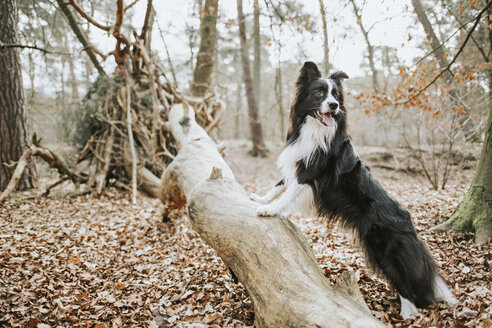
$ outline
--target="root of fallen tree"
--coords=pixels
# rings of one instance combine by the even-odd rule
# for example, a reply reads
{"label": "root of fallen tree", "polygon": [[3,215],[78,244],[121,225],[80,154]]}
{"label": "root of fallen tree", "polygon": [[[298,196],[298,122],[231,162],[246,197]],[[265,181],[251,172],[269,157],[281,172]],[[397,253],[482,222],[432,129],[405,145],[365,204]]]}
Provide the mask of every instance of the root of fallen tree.
{"label": "root of fallen tree", "polygon": [[255,311],[255,322],[258,327],[384,327],[381,323],[373,318],[363,300],[354,277],[346,276],[334,285],[324,276],[309,245],[303,235],[291,221],[282,217],[257,217],[256,212],[256,204],[249,199],[245,191],[236,181],[233,173],[220,154],[216,145],[202,128],[196,123],[193,111],[176,104],[170,112],[170,127],[180,149],[175,159],[167,168],[162,177],[161,188],[161,199],[165,205],[167,211],[188,205],[188,212],[194,228],[232,270],[248,292],[253,302]]}

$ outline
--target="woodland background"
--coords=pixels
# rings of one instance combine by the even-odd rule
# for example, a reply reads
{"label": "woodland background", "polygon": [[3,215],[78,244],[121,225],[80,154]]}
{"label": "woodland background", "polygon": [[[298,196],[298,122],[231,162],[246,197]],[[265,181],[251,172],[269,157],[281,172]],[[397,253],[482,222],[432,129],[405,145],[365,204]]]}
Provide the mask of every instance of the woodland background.
{"label": "woodland background", "polygon": [[[453,310],[437,304],[410,321],[399,319],[397,297],[384,280],[366,268],[360,251],[342,231],[317,218],[291,217],[308,238],[327,277],[333,281],[342,271],[355,271],[364,297],[375,317],[395,326],[492,326],[490,286],[492,219],[491,131],[492,91],[492,11],[490,2],[474,0],[348,1],[226,1],[208,0],[170,1],[6,0],[0,6],[0,99],[3,116],[0,120],[0,191],[5,192],[18,162],[27,165],[17,182],[19,191],[4,202],[0,211],[0,326],[93,326],[97,327],[150,326],[253,326],[254,310],[243,287],[232,280],[220,258],[193,232],[184,212],[156,202],[160,177],[179,149],[169,130],[168,113],[174,103],[187,103],[196,113],[198,121],[216,141],[224,145],[223,154],[243,186],[250,192],[265,192],[278,176],[274,164],[285,138],[295,79],[304,60],[316,61],[325,74],[342,69],[351,76],[345,83],[350,132],[359,153],[387,189],[411,211],[417,229],[433,253],[461,304]],[[440,224],[440,228],[459,230],[465,233],[430,230]]]}

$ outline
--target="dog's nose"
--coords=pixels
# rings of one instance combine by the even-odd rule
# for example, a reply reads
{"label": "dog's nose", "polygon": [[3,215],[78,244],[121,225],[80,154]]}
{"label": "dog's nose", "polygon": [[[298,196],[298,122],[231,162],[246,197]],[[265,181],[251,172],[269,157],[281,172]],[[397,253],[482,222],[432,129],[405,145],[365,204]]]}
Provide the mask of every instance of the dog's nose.
{"label": "dog's nose", "polygon": [[329,103],[329,108],[332,110],[336,110],[338,107],[338,103],[332,102],[333,103]]}

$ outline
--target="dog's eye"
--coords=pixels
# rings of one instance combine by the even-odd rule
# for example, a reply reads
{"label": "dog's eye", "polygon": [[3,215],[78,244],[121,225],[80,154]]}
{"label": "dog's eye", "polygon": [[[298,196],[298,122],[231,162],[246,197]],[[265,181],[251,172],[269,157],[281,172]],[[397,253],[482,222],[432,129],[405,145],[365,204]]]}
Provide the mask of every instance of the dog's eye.
{"label": "dog's eye", "polygon": [[315,95],[316,97],[320,97],[323,96],[324,92],[320,90],[316,92]]}

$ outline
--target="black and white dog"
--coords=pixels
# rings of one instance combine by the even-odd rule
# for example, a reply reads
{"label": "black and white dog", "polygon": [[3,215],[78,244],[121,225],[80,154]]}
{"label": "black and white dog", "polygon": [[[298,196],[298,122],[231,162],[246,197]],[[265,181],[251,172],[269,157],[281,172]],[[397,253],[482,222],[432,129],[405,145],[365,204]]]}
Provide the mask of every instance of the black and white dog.
{"label": "black and white dog", "polygon": [[287,137],[287,145],[278,159],[278,166],[284,178],[263,197],[253,194],[249,198],[264,205],[258,206],[257,215],[267,216],[280,214],[299,198],[308,198],[317,215],[338,221],[345,227],[354,231],[365,251],[367,260],[372,267],[386,276],[399,293],[401,302],[401,316],[407,318],[418,311],[416,307],[425,307],[441,299],[452,305],[457,302],[442,279],[436,272],[436,266],[429,252],[417,235],[408,212],[384,190],[371,174],[369,168],[363,164],[353,148],[347,129],[346,112],[342,87],[342,80],[349,77],[343,72],[332,73],[327,79],[323,78],[314,62],[306,62],[302,68],[296,84],[297,90],[290,112],[290,127]]}

